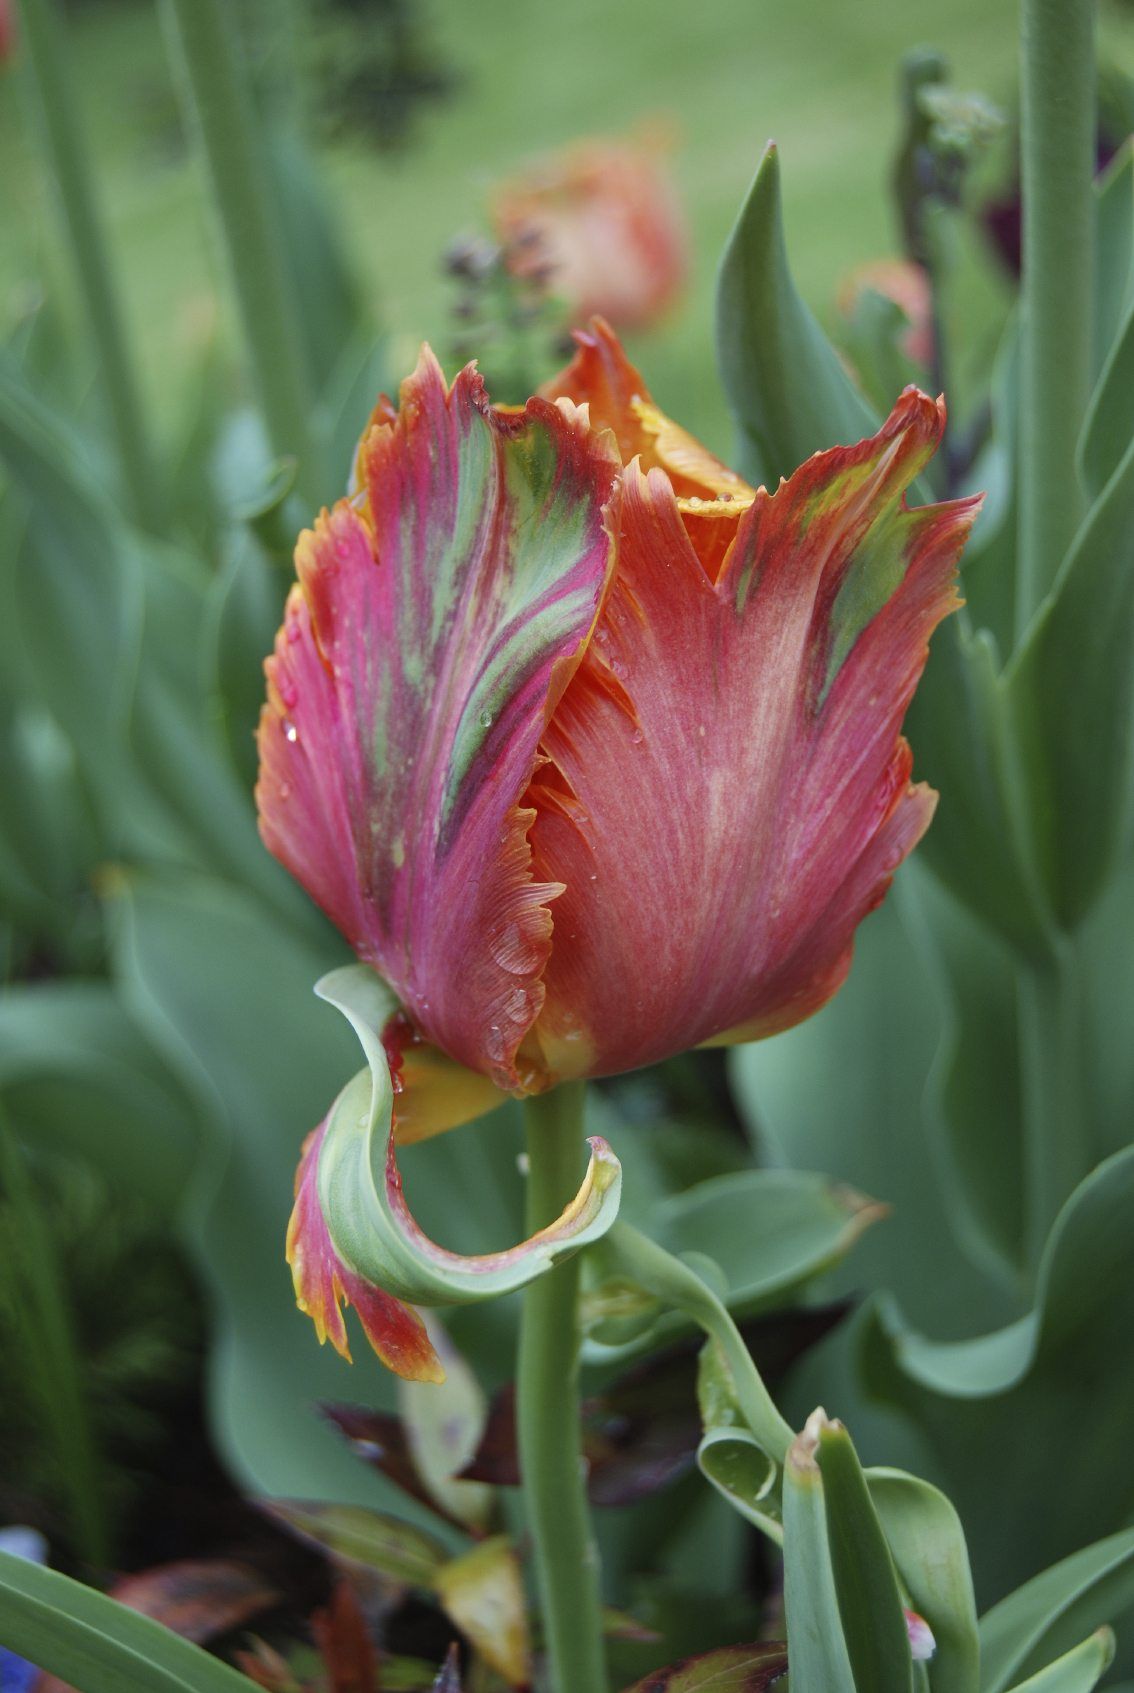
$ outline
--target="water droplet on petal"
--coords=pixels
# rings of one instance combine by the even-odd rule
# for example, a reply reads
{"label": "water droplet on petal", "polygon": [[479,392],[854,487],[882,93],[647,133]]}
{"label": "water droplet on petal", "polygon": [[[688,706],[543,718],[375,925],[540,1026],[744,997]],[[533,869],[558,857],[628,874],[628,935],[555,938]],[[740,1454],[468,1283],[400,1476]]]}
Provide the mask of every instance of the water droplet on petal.
{"label": "water droplet on petal", "polygon": [[294,708],[298,700],[298,690],[293,680],[281,674],[278,678],[278,686],[281,698],[288,711]]}
{"label": "water droplet on petal", "polygon": [[284,724],[284,734],[287,741],[294,744],[298,739],[298,731],[293,722],[289,719],[285,719]]}
{"label": "water droplet on petal", "polygon": [[493,720],[491,712],[483,709],[479,714],[479,723],[482,728],[487,729],[491,726]]}

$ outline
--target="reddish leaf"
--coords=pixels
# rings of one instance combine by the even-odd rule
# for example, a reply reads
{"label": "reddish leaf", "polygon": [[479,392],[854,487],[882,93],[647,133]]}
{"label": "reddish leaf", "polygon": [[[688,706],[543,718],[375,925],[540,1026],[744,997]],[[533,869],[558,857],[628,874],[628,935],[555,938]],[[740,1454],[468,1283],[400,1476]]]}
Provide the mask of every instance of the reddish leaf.
{"label": "reddish leaf", "polygon": [[781,1642],[763,1642],[720,1649],[692,1657],[652,1673],[626,1689],[623,1693],[703,1693],[759,1693],[766,1693],[787,1673],[787,1647]]}
{"label": "reddish leaf", "polygon": [[[628,1505],[668,1485],[692,1467],[701,1433],[696,1394],[696,1370],[701,1341],[692,1338],[651,1357],[616,1380],[605,1392],[584,1403],[583,1449],[589,1462],[588,1491],[593,1505]],[[815,1309],[774,1313],[742,1324],[741,1330],[766,1379],[775,1382],[801,1354],[824,1337],[848,1313],[849,1301]],[[480,1447],[460,1476],[501,1486],[519,1486],[520,1477],[516,1445],[514,1385],[508,1384],[493,1397]]]}
{"label": "reddish leaf", "polygon": [[426,1506],[435,1514],[463,1529],[466,1525],[441,1507],[424,1485],[418,1473],[411,1450],[405,1423],[397,1415],[348,1404],[330,1403],[320,1406],[322,1414],[339,1430],[359,1458],[382,1473],[409,1496]]}
{"label": "reddish leaf", "polygon": [[377,1654],[365,1621],[349,1583],[340,1580],[328,1606],[314,1613],[311,1619],[312,1635],[323,1658],[327,1674],[327,1693],[379,1693]]}
{"label": "reddish leaf", "polygon": [[253,1683],[271,1693],[307,1693],[306,1689],[297,1680],[285,1658],[262,1640],[254,1639],[250,1650],[238,1650],[235,1654],[236,1665]]}

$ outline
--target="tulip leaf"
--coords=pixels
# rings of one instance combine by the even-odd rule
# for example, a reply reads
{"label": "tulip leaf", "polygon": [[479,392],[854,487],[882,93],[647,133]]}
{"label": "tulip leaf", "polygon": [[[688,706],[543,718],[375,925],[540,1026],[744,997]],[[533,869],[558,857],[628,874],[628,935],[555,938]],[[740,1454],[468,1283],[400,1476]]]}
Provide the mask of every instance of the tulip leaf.
{"label": "tulip leaf", "polygon": [[749,481],[773,488],[815,452],[838,443],[853,443],[877,431],[879,420],[855,388],[839,358],[796,289],[789,270],[783,230],[778,152],[768,145],[724,252],[718,283],[717,308],[717,351],[719,371],[739,433],[739,468]]}
{"label": "tulip leaf", "polygon": [[698,1373],[698,1396],[704,1430],[696,1455],[702,1474],[739,1514],[774,1539],[781,1539],[780,1507],[776,1487],[778,1467],[746,1425],[727,1363],[714,1340],[707,1343],[700,1354]]}
{"label": "tulip leaf", "polygon": [[506,1536],[493,1536],[442,1567],[436,1577],[435,1588],[445,1612],[470,1641],[480,1656],[512,1687],[528,1687],[531,1681],[531,1657],[523,1581],[515,1552]]}
{"label": "tulip leaf", "polygon": [[82,1158],[105,1175],[111,1185],[143,1198],[156,1217],[168,1217],[182,1210],[204,1131],[187,1093],[137,1027],[108,983],[57,980],[9,987],[0,1000],[0,1089],[13,1120],[33,1144]]}
{"label": "tulip leaf", "polygon": [[926,1669],[931,1693],[978,1693],[980,1649],[973,1585],[963,1530],[956,1511],[944,1494],[926,1482],[895,1469],[873,1468],[865,1471],[871,1497],[903,1587],[913,1609],[926,1620],[934,1637],[935,1651]]}
{"label": "tulip leaf", "polygon": [[814,1454],[815,1440],[806,1432],[795,1440],[786,1457],[783,1479],[784,1565],[784,1600],[792,1693],[856,1693],[856,1685],[836,1592],[823,1479]]}
{"label": "tulip leaf", "polygon": [[276,1499],[265,1503],[263,1508],[295,1534],[331,1557],[378,1571],[388,1579],[431,1591],[446,1560],[446,1546],[411,1524],[361,1506]]}
{"label": "tulip leaf", "polygon": [[856,1687],[876,1693],[910,1693],[912,1659],[903,1606],[893,1558],[854,1447],[845,1428],[835,1421],[819,1424],[817,1458],[822,1479],[832,1571],[842,1626]]}
{"label": "tulip leaf", "polygon": [[1084,424],[1079,449],[1080,468],[1084,483],[1092,496],[1097,497],[1119,466],[1124,450],[1134,434],[1134,306],[1132,302],[1099,377]]}
{"label": "tulip leaf", "polygon": [[413,1463],[429,1497],[449,1516],[473,1528],[484,1528],[492,1508],[492,1489],[474,1481],[455,1479],[477,1450],[486,1424],[488,1403],[471,1367],[451,1341],[435,1315],[426,1319],[430,1340],[446,1374],[442,1384],[399,1379],[397,1387],[399,1405]]}
{"label": "tulip leaf", "polygon": [[627,1689],[623,1693],[767,1693],[781,1682],[787,1671],[787,1658],[784,1646],[776,1641],[716,1649],[653,1672]]}
{"label": "tulip leaf", "polygon": [[1115,1649],[1114,1637],[1109,1627],[1097,1631],[1080,1645],[1018,1685],[1011,1693],[1091,1693],[1113,1660]]}
{"label": "tulip leaf", "polygon": [[1085,1630],[1097,1628],[1123,1612],[1134,1600],[1134,1530],[1126,1530],[1079,1551],[1038,1575],[997,1604],[980,1619],[982,1671],[981,1693],[1000,1693],[1081,1638]]}
{"label": "tulip leaf", "polygon": [[565,1254],[601,1238],[616,1219],[621,1185],[621,1167],[605,1141],[592,1137],[590,1166],[578,1194],[557,1221],[514,1248],[468,1257],[437,1246],[415,1223],[404,1201],[393,1157],[393,1091],[387,1057],[380,1036],[392,1008],[390,992],[370,968],[353,964],[330,973],[316,985],[319,996],[343,1012],[358,1036],[369,1065],[346,1086],[329,1115],[318,1163],[318,1198],[337,1255],[358,1275],[396,1297],[417,1304],[457,1304],[488,1299],[518,1289],[549,1269]]}
{"label": "tulip leaf", "polygon": [[57,1572],[0,1551],[0,1646],[86,1693],[247,1693],[248,1679],[158,1623]]}
{"label": "tulip leaf", "polygon": [[1016,659],[1008,681],[1012,702],[1031,763],[1037,815],[1047,826],[1047,870],[1056,906],[1066,924],[1078,922],[1105,886],[1130,843],[1134,804],[1134,441],[1127,439],[1122,458],[1077,534],[1053,588]]}
{"label": "tulip leaf", "polygon": [[1101,368],[1106,361],[1127,311],[1134,288],[1134,141],[1128,139],[1097,183],[1095,203],[1095,368]]}
{"label": "tulip leaf", "polygon": [[828,1177],[803,1171],[753,1169],[709,1179],[660,1203],[651,1219],[651,1232],[668,1250],[685,1256],[699,1252],[719,1266],[724,1275],[729,1309],[749,1315],[786,1302],[850,1252],[864,1232],[886,1215],[887,1207]]}

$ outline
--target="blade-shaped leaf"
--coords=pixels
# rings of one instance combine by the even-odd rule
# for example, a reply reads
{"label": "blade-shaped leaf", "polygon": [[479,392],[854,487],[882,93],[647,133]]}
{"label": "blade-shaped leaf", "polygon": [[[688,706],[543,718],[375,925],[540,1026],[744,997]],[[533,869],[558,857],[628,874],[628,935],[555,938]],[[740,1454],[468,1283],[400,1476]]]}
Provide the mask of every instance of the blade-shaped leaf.
{"label": "blade-shaped leaf", "polygon": [[1103,1628],[1059,1659],[1044,1668],[1013,1689],[1013,1693],[1091,1693],[1113,1660],[1115,1648],[1114,1636],[1109,1628]]}
{"label": "blade-shaped leaf", "polygon": [[823,1421],[818,1428],[817,1458],[822,1479],[832,1571],[843,1630],[856,1687],[876,1693],[909,1693],[912,1669],[911,1648],[893,1558],[849,1434],[840,1423]]}
{"label": "blade-shaped leaf", "polygon": [[446,1549],[441,1542],[409,1524],[361,1506],[335,1505],[293,1500],[266,1501],[263,1508],[296,1535],[314,1545],[329,1556],[376,1570],[388,1578],[432,1591],[446,1557]]}
{"label": "blade-shaped leaf", "polygon": [[784,1600],[793,1693],[857,1693],[836,1592],[822,1477],[815,1455],[816,1436],[807,1429],[795,1441],[787,1454],[783,1477],[784,1558]]}
{"label": "blade-shaped leaf", "polygon": [[982,1669],[981,1693],[1000,1693],[1082,1638],[1084,1630],[1098,1627],[1122,1613],[1134,1599],[1134,1530],[1128,1530],[1083,1549],[1029,1581],[987,1612],[980,1622]]}
{"label": "blade-shaped leaf", "polygon": [[839,358],[797,292],[788,267],[782,223],[779,163],[775,145],[768,145],[725,250],[718,282],[717,317],[718,368],[740,436],[740,469],[750,482],[772,487],[814,453],[834,444],[854,442],[874,433],[879,421],[854,387]]}
{"label": "blade-shaped leaf", "polygon": [[957,1513],[945,1495],[926,1482],[897,1470],[872,1468],[866,1472],[871,1497],[904,1588],[915,1611],[929,1623],[936,1646],[927,1670],[931,1693],[978,1693],[980,1651],[972,1580],[964,1535]]}
{"label": "blade-shaped leaf", "polygon": [[651,1673],[623,1693],[768,1693],[786,1675],[787,1658],[784,1646],[777,1642],[761,1642],[756,1644],[727,1647],[696,1656]]}
{"label": "blade-shaped leaf", "polygon": [[87,1693],[247,1693],[248,1683],[244,1677],[156,1622],[63,1575],[0,1552],[0,1645]]}
{"label": "blade-shaped leaf", "polygon": [[1134,802],[1134,444],[1127,436],[1124,454],[1072,544],[1053,589],[1016,658],[1008,679],[1010,699],[1030,763],[1037,816],[1047,824],[1046,867],[1053,899],[1065,924],[1077,923],[1099,895],[1129,845]]}

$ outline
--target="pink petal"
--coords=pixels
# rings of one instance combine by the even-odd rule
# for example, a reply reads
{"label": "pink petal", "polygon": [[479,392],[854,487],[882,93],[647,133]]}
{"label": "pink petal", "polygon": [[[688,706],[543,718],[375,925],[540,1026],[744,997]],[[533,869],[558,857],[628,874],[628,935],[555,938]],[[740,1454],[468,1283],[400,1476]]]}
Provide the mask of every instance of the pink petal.
{"label": "pink petal", "polygon": [[910,753],[898,733],[936,624],[954,605],[954,566],[977,506],[970,500],[907,512],[901,495],[938,443],[944,417],[931,401],[909,389],[876,438],[814,456],[773,496],[761,489],[744,509],[734,502],[731,545],[705,559],[705,501],[679,501],[664,472],[631,466],[625,476],[618,573],[585,659],[557,708],[543,745],[550,759],[529,790],[538,815],[531,834],[537,875],[567,884],[556,906],[546,1001],[534,1034],[551,1075],[610,1073],[646,1064],[703,1041],[761,1036],[792,1025],[824,1004],[846,975],[856,925],[883,897],[893,872],[928,825],[934,796],[909,784]]}
{"label": "pink petal", "polygon": [[396,992],[418,1028],[453,1056],[507,1088],[520,1085],[514,1054],[540,1007],[556,884],[534,880],[527,831],[532,817],[519,804],[532,773],[544,724],[589,635],[607,578],[612,550],[604,513],[618,468],[612,453],[570,402],[531,401],[520,416],[494,413],[471,367],[449,389],[428,350],[402,389],[399,412],[380,406],[358,456],[359,493],[322,516],[296,549],[301,591],[293,590],[268,672],[270,697],[261,717],[258,801],[263,839]]}

